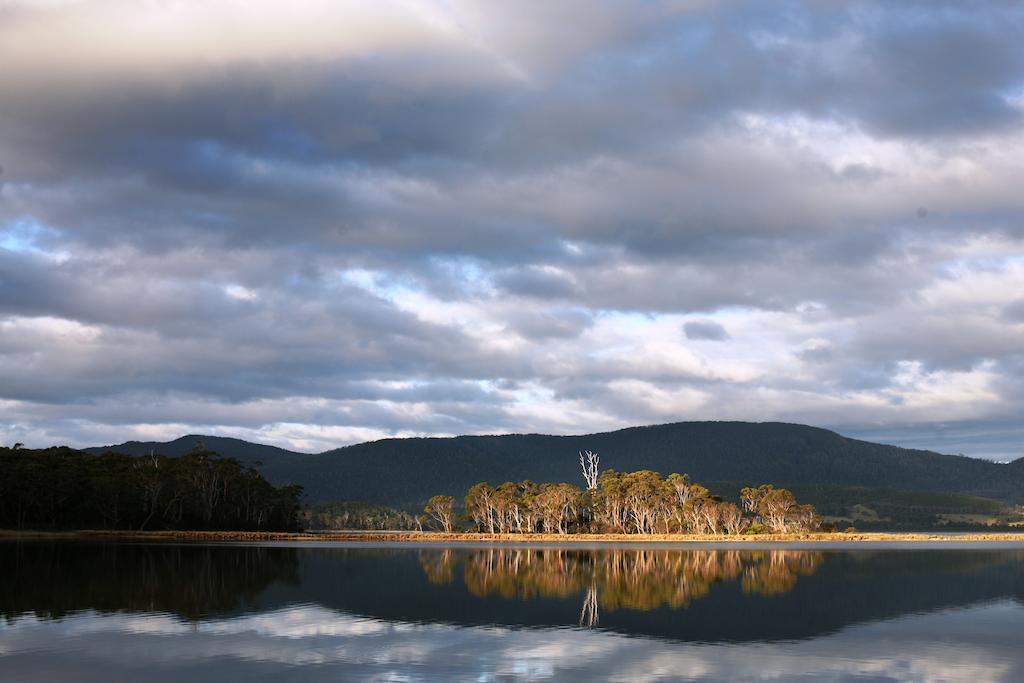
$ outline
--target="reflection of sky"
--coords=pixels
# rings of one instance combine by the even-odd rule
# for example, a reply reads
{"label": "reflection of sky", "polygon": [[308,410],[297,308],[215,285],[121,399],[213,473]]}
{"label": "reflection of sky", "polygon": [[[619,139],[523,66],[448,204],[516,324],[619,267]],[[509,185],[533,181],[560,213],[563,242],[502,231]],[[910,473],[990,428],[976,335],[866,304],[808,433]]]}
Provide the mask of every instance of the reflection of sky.
{"label": "reflection of sky", "polygon": [[218,680],[288,679],[317,680],[548,680],[781,680],[1016,681],[1024,680],[1024,653],[1020,648],[1019,629],[1024,620],[1024,607],[1010,600],[980,606],[905,617],[847,628],[829,636],[788,643],[718,644],[682,643],[578,629],[518,629],[398,623],[356,617],[311,605],[193,624],[169,616],[83,613],[56,622],[27,617],[0,626],[0,681]]}

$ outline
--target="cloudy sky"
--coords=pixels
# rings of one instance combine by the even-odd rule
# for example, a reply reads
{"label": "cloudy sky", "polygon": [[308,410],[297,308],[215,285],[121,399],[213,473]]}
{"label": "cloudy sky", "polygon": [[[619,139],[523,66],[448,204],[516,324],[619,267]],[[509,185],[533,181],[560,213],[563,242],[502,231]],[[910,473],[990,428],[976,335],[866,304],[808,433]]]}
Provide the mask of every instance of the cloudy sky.
{"label": "cloudy sky", "polygon": [[0,442],[87,445],[206,431],[314,451],[381,436],[531,431],[573,433],[679,420],[782,420],[826,426],[854,436],[998,459],[1024,456],[1024,9],[1017,2],[666,2],[278,1],[0,0],[0,404]]}

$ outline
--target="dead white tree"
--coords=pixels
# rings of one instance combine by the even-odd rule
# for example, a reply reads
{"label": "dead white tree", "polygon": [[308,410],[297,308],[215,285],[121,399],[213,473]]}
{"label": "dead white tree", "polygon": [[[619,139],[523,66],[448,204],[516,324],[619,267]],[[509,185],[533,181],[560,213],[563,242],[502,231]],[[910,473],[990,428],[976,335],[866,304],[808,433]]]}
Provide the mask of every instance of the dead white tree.
{"label": "dead white tree", "polygon": [[597,490],[600,458],[597,454],[588,450],[579,452],[579,460],[582,471],[588,490]]}

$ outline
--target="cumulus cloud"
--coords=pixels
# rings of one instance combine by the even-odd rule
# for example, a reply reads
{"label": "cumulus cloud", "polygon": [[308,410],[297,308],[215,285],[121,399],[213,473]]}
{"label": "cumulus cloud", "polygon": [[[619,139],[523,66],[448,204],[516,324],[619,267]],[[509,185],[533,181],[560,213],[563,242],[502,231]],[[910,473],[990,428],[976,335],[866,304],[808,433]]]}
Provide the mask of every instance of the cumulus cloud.
{"label": "cumulus cloud", "polygon": [[[1024,10],[1004,3],[792,3],[773,13],[754,2],[534,3],[507,8],[477,1],[310,3],[283,11],[274,3],[15,2],[0,6],[0,59],[20,67],[0,71],[0,413],[0,439],[78,445],[199,429],[310,449],[373,436],[528,431],[580,432],[654,421],[694,419],[788,419],[906,443],[999,458],[1019,456],[1024,276],[1024,201],[1014,181],[1024,172]],[[992,429],[976,446],[937,438],[936,424]]]}

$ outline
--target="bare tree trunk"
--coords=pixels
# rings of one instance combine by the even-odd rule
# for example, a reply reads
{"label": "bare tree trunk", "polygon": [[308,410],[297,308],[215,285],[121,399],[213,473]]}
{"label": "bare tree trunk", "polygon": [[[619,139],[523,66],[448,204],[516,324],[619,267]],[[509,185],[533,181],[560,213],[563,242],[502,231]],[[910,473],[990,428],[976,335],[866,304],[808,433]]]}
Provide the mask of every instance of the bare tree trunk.
{"label": "bare tree trunk", "polygon": [[579,460],[587,490],[597,490],[600,458],[597,454],[588,450],[579,452]]}
{"label": "bare tree trunk", "polygon": [[589,628],[593,628],[598,624],[599,618],[598,593],[596,585],[592,583],[588,588],[580,614],[579,625]]}

